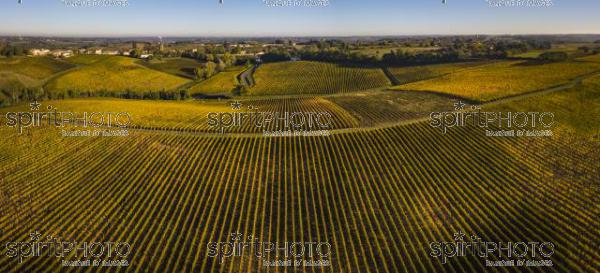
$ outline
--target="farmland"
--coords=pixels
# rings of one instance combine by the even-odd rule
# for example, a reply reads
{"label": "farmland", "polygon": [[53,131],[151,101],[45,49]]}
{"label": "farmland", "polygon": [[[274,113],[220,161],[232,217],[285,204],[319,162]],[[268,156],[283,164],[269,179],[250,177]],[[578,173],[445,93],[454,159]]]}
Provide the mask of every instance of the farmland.
{"label": "farmland", "polygon": [[457,101],[438,95],[425,93],[409,92],[388,91],[375,93],[369,92],[361,92],[349,95],[333,96],[327,99],[337,104],[354,115],[360,123],[360,126],[364,127],[377,126],[388,123],[397,123],[426,117],[432,112],[440,112],[452,110],[452,105]]}
{"label": "farmland", "polygon": [[[208,133],[218,133],[218,131],[208,125],[208,113],[232,113],[237,111],[232,109],[229,103],[214,101],[190,101],[186,102],[164,101],[134,100],[106,98],[86,98],[78,99],[47,101],[43,105],[50,105],[55,109],[62,111],[77,112],[102,112],[108,109],[113,113],[127,112],[133,117],[131,127],[148,131],[166,131]],[[333,119],[331,129],[338,129],[358,127],[358,122],[354,116],[336,104],[322,98],[282,98],[280,99],[250,99],[241,101],[243,108],[241,112],[291,113],[296,112],[330,112]],[[241,127],[226,128],[227,133],[262,133],[262,130],[275,130],[277,126],[284,128],[284,124],[272,121],[267,128],[260,128],[248,123]],[[27,105],[23,105],[0,109],[0,113],[27,111]],[[248,109],[249,105],[253,109]],[[310,129],[302,127],[306,130]]]}
{"label": "farmland", "polygon": [[[550,259],[554,266],[541,268],[526,267],[525,272],[596,272],[600,261],[598,219],[600,207],[597,201],[600,177],[600,74],[596,56],[558,63],[540,63],[508,60],[450,63],[433,65],[393,67],[336,64],[312,61],[270,63],[259,65],[253,76],[256,82],[244,88],[248,93],[231,94],[239,84],[237,77],[246,67],[231,67],[203,81],[177,74],[197,61],[174,59],[145,63],[133,58],[106,56],[76,56],[65,61],[45,60],[41,68],[54,61],[62,69],[48,70],[43,79],[16,73],[17,68],[0,73],[6,85],[35,84],[51,79],[44,89],[57,93],[80,90],[96,95],[104,91],[141,92],[188,88],[192,97],[173,100],[91,97],[39,98],[42,110],[34,110],[27,100],[0,110],[0,242],[31,242],[33,233],[82,242],[125,242],[132,245],[127,267],[99,269],[104,272],[367,272],[512,272],[504,267],[490,267],[477,254],[448,258],[447,264],[432,255],[431,242],[454,242],[459,231],[487,242],[550,242],[556,247]],[[505,112],[553,112],[556,123],[553,137],[487,137],[484,128],[471,125],[454,127],[445,134],[430,125],[429,115],[433,112],[453,112],[462,100],[479,103],[484,111]],[[210,255],[207,246],[215,242],[232,242],[233,233],[262,242],[328,242],[331,246],[328,267],[266,268],[264,262],[276,259],[272,252],[261,258],[251,255],[227,257],[222,261]],[[127,137],[63,137],[60,131],[74,129],[43,122],[37,127],[26,128],[22,134],[8,125],[6,113],[37,112],[47,109],[76,113],[127,112],[132,120]],[[209,125],[210,113],[226,115],[257,113],[330,113],[332,119],[329,136],[264,137],[263,132],[280,130],[281,120],[261,126],[249,122],[220,131]],[[4,255],[0,256],[0,272],[93,272],[94,268],[66,268],[56,256],[24,257],[22,262]],[[492,253],[488,260],[505,259]],[[78,259],[73,251],[65,259]],[[208,98],[225,94],[232,98]],[[294,130],[318,130],[304,126]],[[315,261],[320,257],[303,257]]]}
{"label": "farmland", "polygon": [[388,71],[393,75],[395,85],[396,84],[404,84],[419,81],[444,75],[460,71],[468,68],[486,64],[488,62],[465,62],[463,63],[459,63],[441,64],[417,66],[397,67],[387,67]]}
{"label": "farmland", "polygon": [[596,54],[594,55],[593,55],[585,57],[578,59],[579,60],[585,61],[596,62],[600,63],[600,54]]}
{"label": "farmland", "polygon": [[[206,255],[206,245],[211,242],[227,241],[231,230],[256,236],[265,241],[306,240],[327,241],[332,244],[332,267],[325,270],[334,272],[481,271],[487,268],[481,259],[465,257],[442,266],[439,261],[430,257],[427,249],[428,241],[451,241],[454,232],[476,233],[490,241],[508,241],[523,237],[538,241],[549,241],[564,247],[553,256],[554,265],[549,271],[592,271],[598,254],[593,241],[578,238],[598,238],[598,234],[592,227],[598,204],[591,203],[594,189],[586,186],[592,178],[581,177],[576,180],[553,179],[551,183],[545,182],[550,169],[540,168],[537,160],[542,151],[560,144],[541,139],[532,143],[516,139],[486,139],[479,128],[454,129],[445,137],[425,123],[405,126],[338,134],[324,138],[207,137],[186,135],[166,135],[140,132],[129,138],[69,139],[53,137],[43,130],[32,130],[29,136],[17,137],[11,132],[1,131],[10,138],[0,146],[9,153],[2,161],[4,199],[8,198],[0,224],[3,228],[2,240],[27,240],[29,231],[41,226],[53,235],[85,241],[107,240],[129,242],[141,251],[133,251],[130,271],[156,268],[168,272],[233,272],[260,271],[262,261],[252,257],[231,258],[222,264]],[[18,272],[33,268],[59,269],[60,260],[42,257],[20,265],[17,260],[1,259],[0,266],[4,272]],[[594,161],[569,158],[590,169]],[[18,200],[25,200],[18,208],[8,205]],[[155,222],[150,215],[161,215]],[[592,205],[593,211],[581,210]],[[189,250],[169,252],[180,248]]]}
{"label": "farmland", "polygon": [[54,74],[68,69],[73,67],[73,65],[63,61],[45,57],[16,57],[14,58],[0,58],[0,72],[9,72],[18,74],[39,80],[49,77]]}
{"label": "farmland", "polygon": [[382,70],[377,68],[358,67],[314,62],[301,61],[299,62],[293,62],[271,63],[260,66],[257,70],[254,76],[256,85],[250,89],[249,95],[274,95],[297,94],[321,94],[342,93],[382,87],[390,85],[389,81]]}
{"label": "farmland", "polygon": [[567,43],[563,44],[555,44],[551,46],[553,47],[549,49],[537,50],[532,50],[527,52],[514,55],[514,57],[523,58],[536,58],[543,53],[550,52],[564,52],[571,56],[572,56],[579,52],[579,48],[585,46],[589,46],[593,48],[594,44],[586,43]]}
{"label": "farmland", "polygon": [[149,69],[135,63],[135,59],[123,57],[111,57],[94,63],[56,78],[49,82],[46,87],[51,92],[57,94],[63,94],[72,91],[88,92],[95,93],[101,91],[128,92],[140,93],[151,91],[172,90],[188,81],[179,77]]}
{"label": "farmland", "polygon": [[508,96],[516,95],[539,90],[566,83],[571,80],[583,75],[600,71],[600,65],[592,62],[566,62],[542,64],[529,64],[525,62],[507,61],[466,70],[432,79],[398,86],[395,90],[429,91],[452,95],[476,101],[489,101]]}
{"label": "farmland", "polygon": [[190,92],[192,96],[197,95],[232,95],[232,91],[240,84],[237,79],[238,75],[244,71],[245,67],[241,66],[231,67],[224,71],[220,72],[213,76],[195,85],[190,88]]}
{"label": "farmland", "polygon": [[155,59],[148,61],[139,61],[138,63],[149,68],[153,69],[174,75],[187,78],[193,79],[197,78],[196,77],[195,69],[201,68],[202,63],[196,60],[191,59],[187,58],[165,58],[159,60]]}
{"label": "farmland", "polygon": [[382,57],[383,55],[391,52],[391,50],[399,50],[411,53],[417,53],[430,51],[434,51],[440,49],[437,47],[402,47],[398,48],[394,47],[368,47],[366,48],[359,49],[355,50],[352,50],[353,53],[358,53],[370,56]]}

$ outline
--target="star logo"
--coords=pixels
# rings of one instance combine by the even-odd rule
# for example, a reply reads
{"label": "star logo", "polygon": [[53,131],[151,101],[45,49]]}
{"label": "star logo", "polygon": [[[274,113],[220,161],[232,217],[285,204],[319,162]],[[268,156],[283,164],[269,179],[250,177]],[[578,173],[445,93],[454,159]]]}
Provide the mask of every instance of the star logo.
{"label": "star logo", "polygon": [[464,110],[464,109],[466,105],[466,104],[461,101],[457,101],[459,102],[454,103],[454,109],[457,111]]}
{"label": "star logo", "polygon": [[41,102],[40,104],[37,100],[31,103],[30,104],[30,108],[32,111],[37,110],[39,110],[41,106]]}
{"label": "star logo", "polygon": [[242,105],[239,101],[236,101],[231,103],[231,108],[234,110],[240,110]]}
{"label": "star logo", "polygon": [[463,241],[463,239],[465,235],[462,231],[458,231],[460,232],[454,233],[454,240],[457,241]]}
{"label": "star logo", "polygon": [[241,239],[242,238],[242,234],[238,232],[234,233],[231,233],[231,236],[233,241],[237,241]]}
{"label": "star logo", "polygon": [[34,233],[30,233],[30,237],[31,241],[38,241],[41,236],[41,234],[36,230]]}

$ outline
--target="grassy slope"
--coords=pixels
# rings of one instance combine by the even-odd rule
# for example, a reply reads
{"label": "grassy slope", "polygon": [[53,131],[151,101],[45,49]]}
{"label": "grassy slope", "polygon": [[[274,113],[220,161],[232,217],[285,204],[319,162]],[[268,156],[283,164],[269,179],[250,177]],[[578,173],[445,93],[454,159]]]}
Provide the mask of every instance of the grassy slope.
{"label": "grassy slope", "polygon": [[322,94],[339,93],[363,90],[387,86],[391,84],[381,69],[373,68],[348,67],[341,65],[326,63],[300,61],[302,62],[286,62],[265,64],[258,68],[254,76],[256,84],[249,93],[253,95],[298,94]]}
{"label": "grassy slope", "polygon": [[393,88],[398,90],[431,91],[454,95],[480,101],[487,101],[504,97],[551,87],[565,83],[578,76],[600,70],[600,64],[577,62],[566,62],[545,64],[529,65],[524,62],[506,61],[446,75],[438,78],[399,86]]}
{"label": "grassy slope", "polygon": [[588,56],[581,58],[577,59],[580,60],[592,62],[596,62],[600,63],[600,54],[596,54],[594,55]]}
{"label": "grassy slope", "polygon": [[193,79],[197,78],[194,72],[196,68],[200,68],[202,66],[202,62],[195,60],[187,58],[165,58],[161,60],[139,61],[138,63],[149,68],[167,73],[178,76]]}
{"label": "grassy slope", "polygon": [[47,88],[52,92],[64,92],[68,90],[90,91],[93,92],[103,90],[120,92],[129,90],[136,92],[171,90],[187,82],[186,80],[179,77],[153,70],[142,66],[135,63],[135,59],[124,57],[111,57],[100,61],[95,62],[78,70],[71,72],[54,79],[47,84]]}
{"label": "grassy slope", "polygon": [[578,48],[584,46],[589,46],[594,47],[594,44],[586,43],[568,43],[566,44],[554,44],[551,49],[539,50],[533,50],[523,53],[514,55],[513,57],[524,58],[536,58],[541,54],[547,52],[564,52],[568,54],[568,55],[572,55],[578,52]]}
{"label": "grassy slope", "polygon": [[387,68],[388,70],[394,77],[399,84],[404,84],[408,83],[427,79],[439,76],[446,74],[457,72],[464,69],[480,65],[486,64],[488,62],[466,62],[462,63],[441,64],[429,65],[418,66],[398,67],[391,67]]}
{"label": "grassy slope", "polygon": [[73,67],[75,66],[63,61],[47,57],[14,57],[12,58],[0,58],[0,105],[2,104],[5,98],[16,92],[20,92],[21,89],[26,88],[32,88],[40,86],[45,79],[55,74]]}
{"label": "grassy slope", "polygon": [[69,62],[78,65],[89,65],[97,62],[106,60],[113,57],[114,56],[102,55],[76,55],[65,60]]}
{"label": "grassy slope", "polygon": [[196,95],[200,94],[205,95],[230,95],[239,83],[237,77],[245,69],[242,65],[237,67],[233,67],[226,70],[217,74],[212,77],[197,84],[190,88],[191,95]]}
{"label": "grassy slope", "polygon": [[34,79],[41,80],[61,71],[66,70],[74,66],[63,61],[47,57],[14,57],[12,58],[0,58],[0,72],[9,72],[23,75]]}

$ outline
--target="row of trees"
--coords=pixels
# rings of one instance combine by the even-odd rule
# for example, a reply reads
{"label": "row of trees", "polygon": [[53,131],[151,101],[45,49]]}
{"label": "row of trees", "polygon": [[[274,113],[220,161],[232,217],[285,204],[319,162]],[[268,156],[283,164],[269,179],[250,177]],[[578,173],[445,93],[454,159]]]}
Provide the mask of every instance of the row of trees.
{"label": "row of trees", "polygon": [[228,52],[220,56],[214,55],[213,54],[207,55],[205,59],[206,63],[200,68],[195,68],[195,73],[198,79],[207,79],[220,72],[224,71],[228,67],[233,66],[237,64],[237,58],[232,54]]}
{"label": "row of trees", "polygon": [[23,102],[27,102],[35,100],[44,100],[61,99],[87,97],[110,97],[130,99],[167,100],[183,100],[191,98],[189,90],[185,89],[171,91],[165,90],[156,91],[150,90],[142,92],[129,90],[121,91],[115,91],[101,90],[92,92],[88,91],[70,90],[63,92],[50,92],[41,88],[18,88],[20,89],[0,90],[0,105],[1,107],[13,105]]}
{"label": "row of trees", "polygon": [[27,50],[25,48],[8,44],[4,46],[0,46],[0,56],[10,57],[15,56],[20,56],[25,55],[27,54]]}

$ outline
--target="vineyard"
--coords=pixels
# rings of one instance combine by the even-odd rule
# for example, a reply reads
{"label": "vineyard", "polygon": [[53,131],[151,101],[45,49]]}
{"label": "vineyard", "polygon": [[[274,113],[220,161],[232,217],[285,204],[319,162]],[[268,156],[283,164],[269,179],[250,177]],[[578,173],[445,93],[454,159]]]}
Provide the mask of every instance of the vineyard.
{"label": "vineyard", "polygon": [[[332,122],[330,129],[341,129],[358,127],[358,122],[354,116],[336,104],[322,98],[253,99],[241,100],[241,110],[234,110],[228,102],[205,101],[195,102],[154,101],[142,100],[132,100],[106,98],[92,99],[81,99],[59,100],[45,102],[44,106],[49,105],[58,110],[79,113],[86,112],[90,113],[110,111],[116,113],[127,112],[132,118],[132,128],[155,131],[168,131],[206,133],[221,133],[208,124],[208,113],[249,113],[253,112],[260,113],[280,113],[282,117],[286,113],[316,113],[327,112],[331,114]],[[253,123],[245,122],[241,127],[230,127],[224,131],[228,133],[260,133],[264,130],[271,131],[285,126],[283,122],[275,122],[274,118],[267,128],[256,127]],[[4,113],[13,112],[28,111],[27,105],[0,109],[0,122],[4,122]],[[301,129],[309,130],[306,123]]]}
{"label": "vineyard", "polygon": [[127,92],[140,93],[150,91],[168,91],[186,83],[185,79],[165,73],[159,72],[142,66],[135,63],[136,59],[124,57],[111,57],[100,61],[96,61],[91,64],[51,80],[45,87],[52,93],[57,94],[63,94],[72,91],[96,94],[101,91],[108,92]]}
{"label": "vineyard", "polygon": [[[575,61],[541,64],[518,61],[478,62],[383,69],[301,61],[263,64],[253,74],[257,84],[233,99],[145,100],[106,98],[77,98],[41,101],[41,108],[69,112],[128,112],[133,120],[127,137],[62,137],[60,128],[48,125],[26,129],[22,134],[6,125],[6,112],[32,112],[28,102],[0,109],[0,242],[30,242],[32,233],[81,242],[126,242],[132,246],[128,267],[101,268],[100,272],[265,272],[264,260],[255,256],[226,257],[224,261],[209,256],[208,244],[215,242],[230,242],[234,232],[265,242],[328,242],[331,246],[328,267],[271,268],[267,272],[367,272],[512,272],[507,268],[486,266],[486,260],[474,255],[449,258],[445,265],[431,253],[430,242],[452,242],[458,232],[490,242],[552,242],[556,247],[551,259],[554,266],[541,268],[525,267],[523,272],[596,272],[600,264],[598,217],[600,169],[600,75],[590,76],[600,70],[594,56]],[[237,66],[198,83],[172,74],[190,63],[151,63],[162,67],[147,68],[131,58],[116,57],[78,56],[67,60],[74,64],[38,75],[53,78],[46,87],[61,92],[77,88],[90,91],[115,90],[140,92],[190,86],[191,95],[231,93],[243,68]],[[445,134],[429,124],[428,116],[433,112],[454,111],[461,98],[486,102],[480,105],[484,111],[553,112],[556,121],[554,137],[487,137],[485,129],[473,126],[454,127]],[[262,132],[279,130],[277,121],[261,128],[249,122],[220,131],[209,125],[210,114],[289,113],[331,113],[331,135],[324,137],[264,137]],[[23,261],[0,255],[0,272],[91,272],[95,269],[64,267],[56,257],[24,257]],[[44,81],[23,72],[21,80]],[[392,87],[386,73],[404,85]],[[563,88],[528,93],[571,82]],[[76,258],[74,251],[65,260]],[[271,252],[264,259],[275,259]],[[505,259],[492,255],[489,260]]]}
{"label": "vineyard", "polygon": [[403,85],[393,88],[397,90],[428,91],[442,93],[461,97],[477,101],[489,101],[512,95],[516,95],[539,90],[566,83],[580,76],[600,71],[600,65],[592,62],[566,62],[542,64],[530,64],[526,62],[505,61],[497,63],[469,69],[428,80]]}
{"label": "vineyard", "polygon": [[457,101],[433,94],[413,92],[391,91],[373,93],[369,92],[356,93],[350,95],[332,96],[327,99],[337,104],[354,115],[360,121],[360,126],[365,127],[377,126],[388,123],[395,123],[414,120],[421,118],[428,117],[431,112],[440,112],[453,110],[452,105]]}
{"label": "vineyard", "polygon": [[298,62],[285,62],[264,64],[259,67],[254,75],[256,85],[250,89],[249,95],[275,95],[298,94],[323,94],[342,93],[384,87],[390,85],[390,83],[383,71],[379,68],[357,67],[315,62],[300,61]]}
{"label": "vineyard", "polygon": [[396,84],[404,84],[423,80],[433,78],[452,73],[460,71],[469,68],[485,64],[488,62],[465,62],[463,63],[440,64],[430,65],[417,66],[397,67],[391,67],[387,68],[389,72],[393,75],[395,85]]}
{"label": "vineyard", "polygon": [[[28,240],[29,231],[39,229],[44,234],[87,241],[126,241],[135,247],[129,270],[145,272],[151,268],[163,272],[236,272],[259,271],[261,264],[255,257],[233,258],[222,264],[207,256],[206,244],[228,241],[229,233],[235,231],[256,236],[265,241],[329,241],[332,245],[332,267],[323,270],[333,272],[482,271],[485,267],[482,260],[474,257],[457,258],[444,265],[429,255],[428,242],[451,241],[454,233],[460,231],[481,236],[490,241],[510,241],[520,237],[535,241],[550,241],[561,247],[553,257],[555,265],[550,271],[593,271],[598,262],[598,249],[593,245],[600,235],[592,226],[598,210],[589,180],[545,179],[550,171],[539,166],[540,156],[536,151],[559,147],[556,143],[541,140],[533,143],[509,139],[486,139],[478,128],[453,129],[445,138],[428,125],[422,124],[337,135],[325,138],[201,137],[136,133],[134,137],[69,140],[44,136],[41,130],[33,131],[27,138],[13,136],[3,143],[3,150],[25,149],[19,153],[10,153],[2,159],[3,195],[2,240]],[[15,259],[1,258],[0,263],[3,272],[24,272],[36,267],[57,271],[61,263],[55,258],[37,258],[21,264]],[[594,162],[570,155],[569,159],[590,168]]]}

